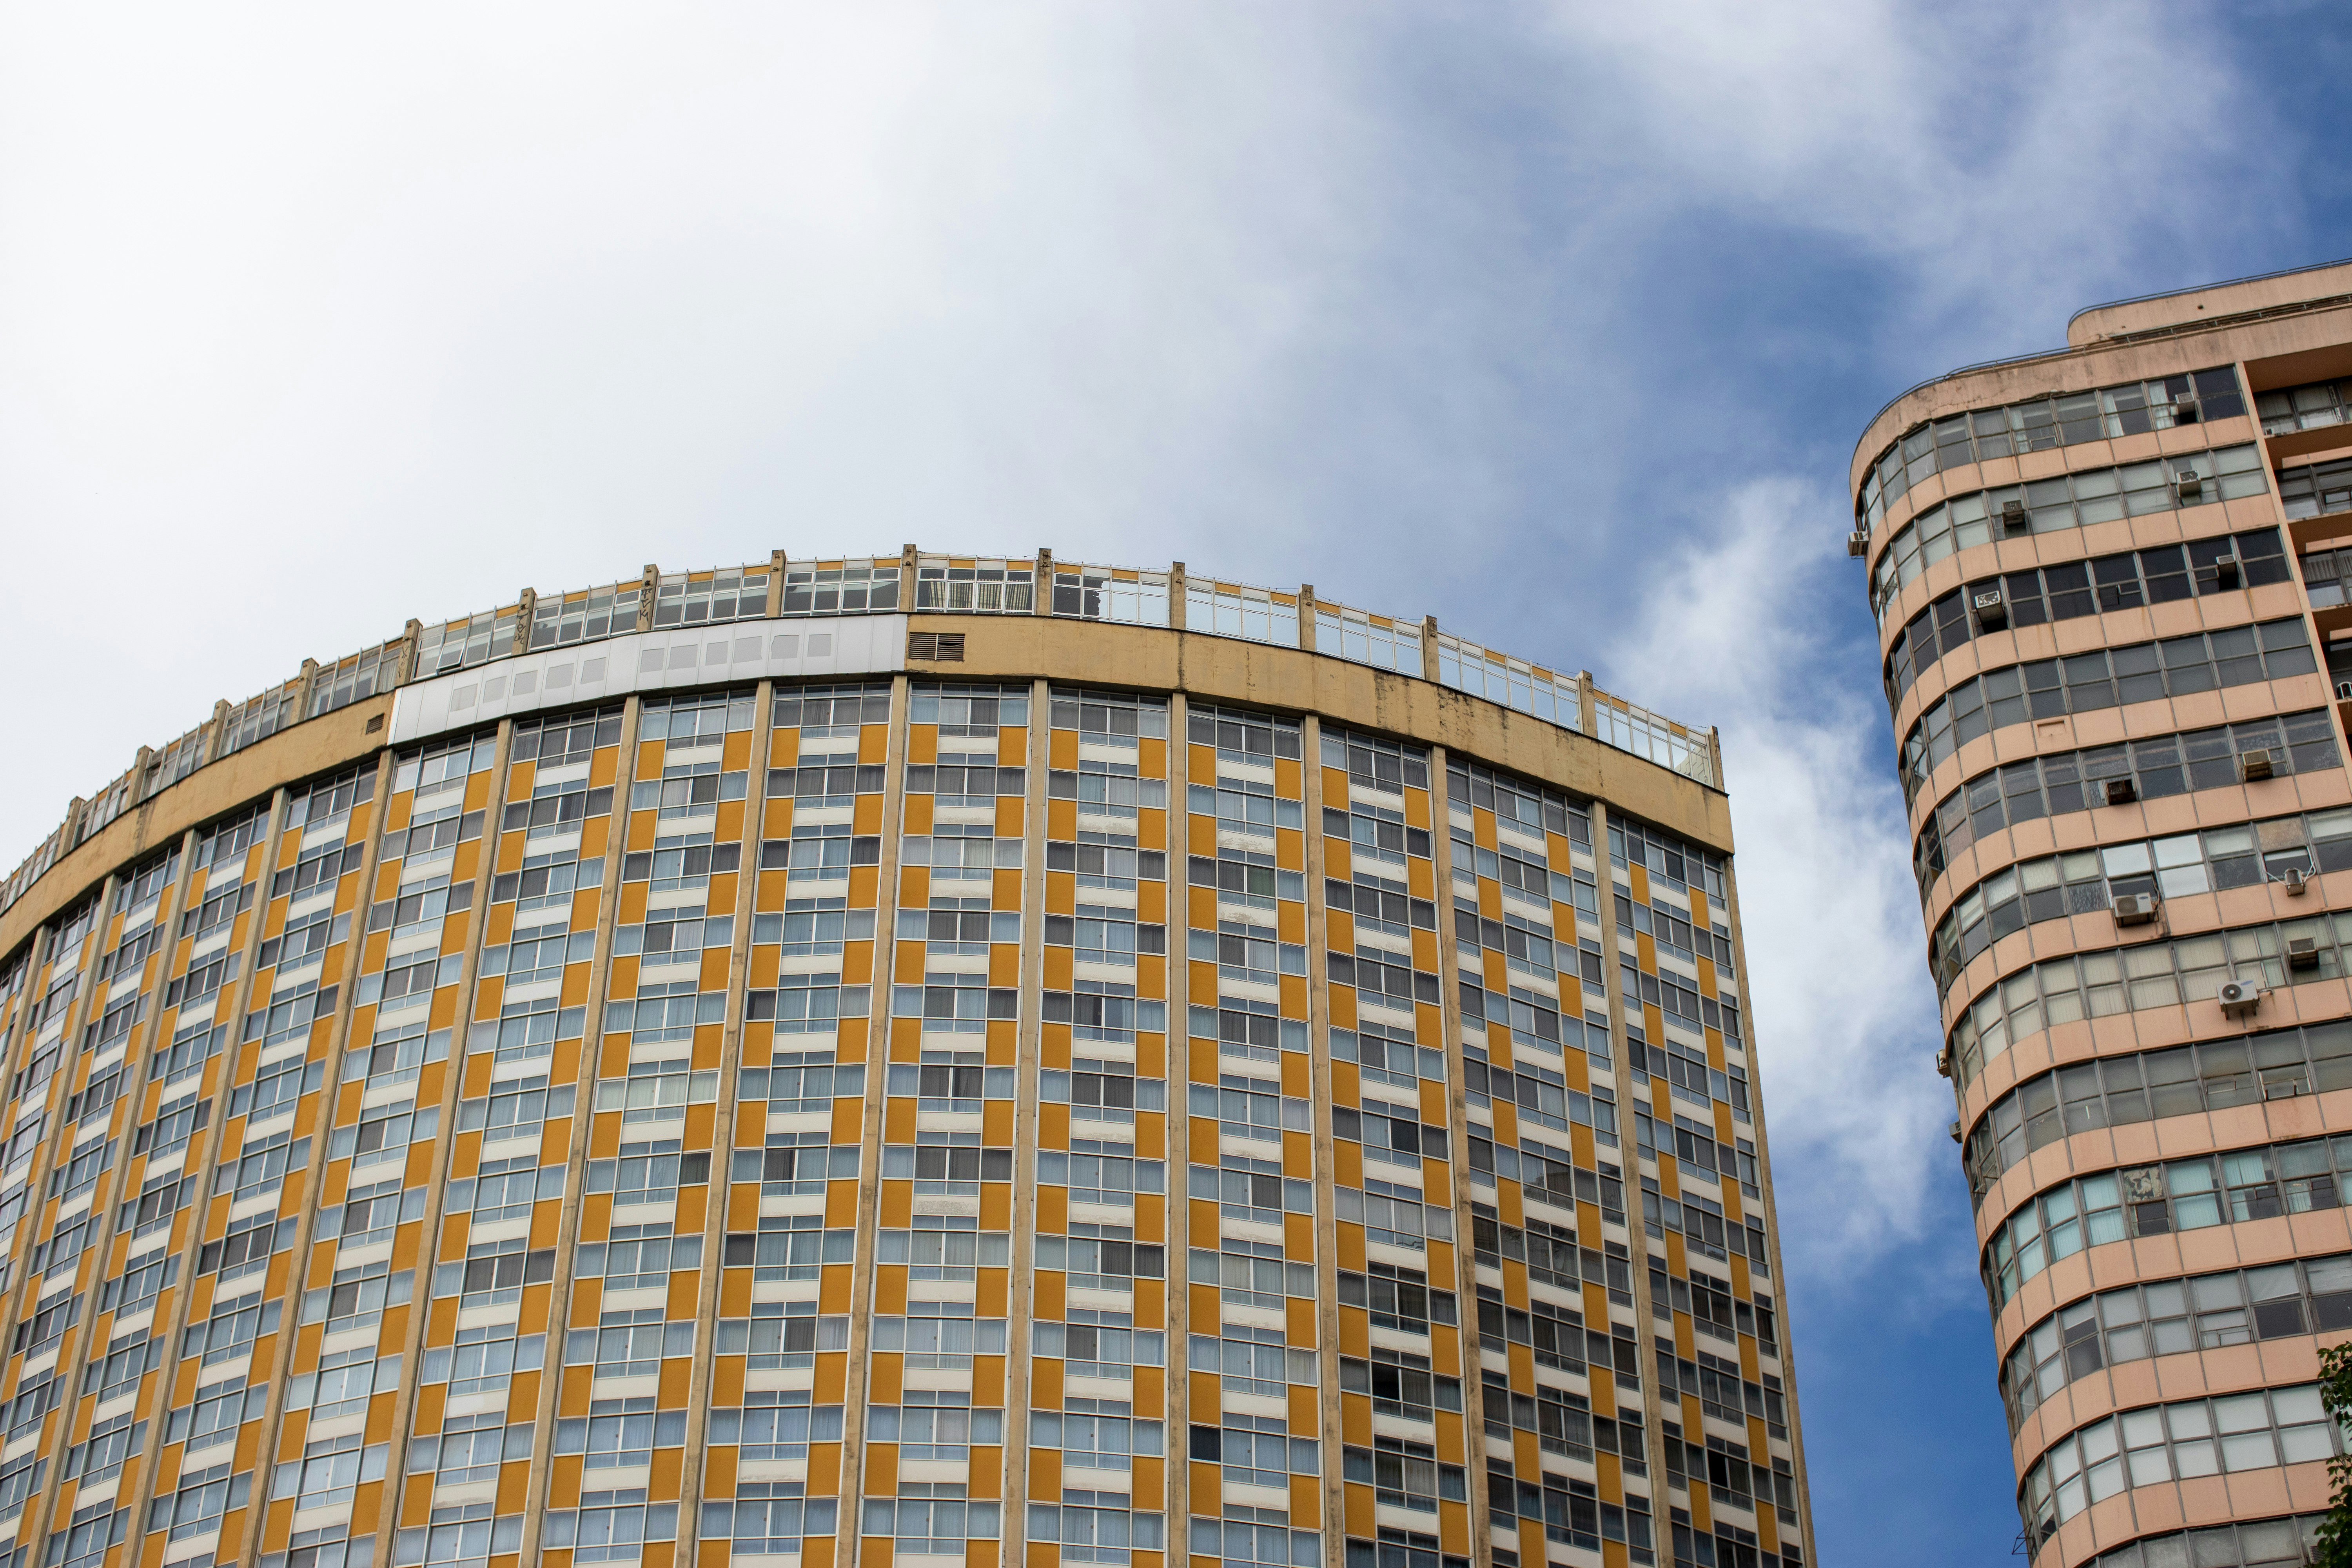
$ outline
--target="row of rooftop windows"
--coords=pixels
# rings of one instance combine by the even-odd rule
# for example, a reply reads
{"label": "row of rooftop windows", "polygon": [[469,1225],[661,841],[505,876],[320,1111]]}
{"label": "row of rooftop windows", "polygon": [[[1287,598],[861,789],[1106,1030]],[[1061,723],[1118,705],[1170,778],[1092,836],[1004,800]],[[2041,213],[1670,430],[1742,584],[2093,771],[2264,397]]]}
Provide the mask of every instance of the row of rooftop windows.
{"label": "row of rooftop windows", "polygon": [[[918,556],[913,605],[905,604],[903,558],[783,568],[736,568],[700,574],[648,574],[640,581],[554,595],[422,627],[306,674],[215,716],[112,782],[29,855],[0,889],[0,910],[10,906],[58,858],[133,805],[201,768],[303,719],[319,717],[411,681],[476,667],[519,653],[578,645],[639,630],[730,624],[776,614],[785,616],[929,611],[1030,614],[1037,610],[1038,562]],[[1581,732],[1584,681],[1437,632],[1433,672],[1421,624],[1319,603],[1312,609],[1315,651],[1442,684]],[[1054,563],[1049,607],[1053,616],[1146,626],[1168,625],[1173,574]],[[1191,577],[1183,584],[1187,630],[1298,647],[1305,595]],[[1706,735],[1596,692],[1598,739],[1709,784],[1721,784],[1711,742]]]}

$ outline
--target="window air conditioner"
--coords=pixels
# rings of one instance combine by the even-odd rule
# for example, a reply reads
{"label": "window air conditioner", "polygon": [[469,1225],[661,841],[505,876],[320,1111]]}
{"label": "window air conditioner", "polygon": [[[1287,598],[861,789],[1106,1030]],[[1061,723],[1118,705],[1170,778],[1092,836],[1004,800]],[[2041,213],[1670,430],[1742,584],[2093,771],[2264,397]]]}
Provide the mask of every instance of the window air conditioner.
{"label": "window air conditioner", "polygon": [[2199,498],[2201,493],[2201,479],[2194,469],[2184,468],[2176,471],[2173,481],[2177,498],[2185,502]]}
{"label": "window air conditioner", "polygon": [[2172,418],[2176,425],[2195,423],[2200,419],[2201,410],[2198,398],[2192,395],[2175,398],[2171,406]]}
{"label": "window air conditioner", "polygon": [[2012,531],[2026,528],[2030,521],[2021,498],[2012,497],[2003,500],[2000,507],[2000,521],[2005,530]]}
{"label": "window air conditioner", "polygon": [[1999,585],[1975,593],[1972,596],[1972,605],[1979,628],[1982,632],[1990,632],[2006,627],[2008,614],[2002,592]]}
{"label": "window air conditioner", "polygon": [[2316,970],[2319,963],[2319,953],[2314,937],[2291,938],[2286,945],[2287,968],[2291,971]]}
{"label": "window air conditioner", "polygon": [[2288,896],[2304,896],[2307,888],[2307,874],[2302,868],[2289,867],[2283,871],[2281,879]]}
{"label": "window air conditioner", "polygon": [[1866,530],[1855,530],[1849,532],[1847,544],[1850,557],[1860,558],[1867,555],[1870,535]]}
{"label": "window air conditioner", "polygon": [[2239,753],[2238,760],[2242,782],[2252,782],[2273,778],[2274,770],[2272,752],[2263,748],[2254,748]]}
{"label": "window air conditioner", "polygon": [[2232,552],[2219,557],[2212,563],[2217,588],[2225,590],[2239,587],[2241,580],[2241,563]]}
{"label": "window air conditioner", "polygon": [[2157,919],[2158,900],[2152,893],[2116,895],[2113,900],[2112,906],[2115,921],[2119,927],[2149,924]]}
{"label": "window air conditioner", "polygon": [[1948,1131],[1952,1141],[1957,1144],[1963,1142],[1961,1122],[1956,1119],[1948,1124]]}
{"label": "window air conditioner", "polygon": [[1935,1060],[1936,1069],[1939,1076],[1951,1077],[1950,1053],[1948,1047],[1937,1050]]}
{"label": "window air conditioner", "polygon": [[2242,1016],[2252,1015],[2260,1007],[2261,988],[2253,982],[2233,979],[2222,984],[2218,994],[2218,999],[2225,1016]]}
{"label": "window air conditioner", "polygon": [[2103,786],[2105,804],[2111,805],[2127,804],[2136,799],[2136,783],[2129,776],[2105,779]]}

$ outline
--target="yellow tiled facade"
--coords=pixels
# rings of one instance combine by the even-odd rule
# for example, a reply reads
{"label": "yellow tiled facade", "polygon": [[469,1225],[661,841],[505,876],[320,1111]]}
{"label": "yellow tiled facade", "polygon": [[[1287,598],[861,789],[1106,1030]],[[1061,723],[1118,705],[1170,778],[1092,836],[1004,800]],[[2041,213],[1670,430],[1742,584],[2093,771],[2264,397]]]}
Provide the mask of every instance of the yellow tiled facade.
{"label": "yellow tiled facade", "polygon": [[0,890],[0,1005],[11,1095],[0,1173],[0,1312],[14,1328],[0,1388],[0,1529],[47,1568],[803,1563],[1426,1568],[1808,1562],[1802,1460],[1714,738],[1420,622],[1186,574],[922,553],[898,556],[662,574],[422,626],[229,707],[85,801]]}

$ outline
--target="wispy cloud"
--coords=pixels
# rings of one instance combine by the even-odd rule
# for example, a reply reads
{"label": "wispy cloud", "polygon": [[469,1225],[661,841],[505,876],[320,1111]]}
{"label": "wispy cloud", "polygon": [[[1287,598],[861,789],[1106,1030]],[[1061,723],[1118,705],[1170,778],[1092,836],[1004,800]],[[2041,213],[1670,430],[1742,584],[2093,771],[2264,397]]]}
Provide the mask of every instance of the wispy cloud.
{"label": "wispy cloud", "polygon": [[1777,1192],[1791,1264],[1816,1277],[1850,1277],[1855,1266],[1917,1236],[1931,1181],[1948,1179],[1950,1092],[1930,1066],[1940,1026],[1923,965],[1917,900],[1906,873],[1908,836],[1900,795],[1887,773],[1884,706],[1824,676],[1843,653],[1811,607],[1853,589],[1842,542],[1821,520],[1836,514],[1836,493],[1785,478],[1749,483],[1726,495],[1716,531],[1693,537],[1668,555],[1657,578],[1676,587],[1640,606],[1646,630],[1612,650],[1611,668],[1671,710],[1717,716],[1731,783],[1741,918],[1762,1082],[1770,1118]]}
{"label": "wispy cloud", "polygon": [[668,565],[923,542],[1200,565],[1444,620],[1502,647],[1581,667],[1678,717],[1725,725],[1774,1121],[1790,1208],[1851,1263],[1916,1230],[1940,1136],[1917,931],[1857,589],[1836,547],[1843,462],[1859,422],[1896,383],[1958,359],[2051,342],[2067,309],[2103,294],[2219,271],[2294,205],[2275,178],[2246,177],[2245,139],[2268,124],[2213,12],[2088,5],[2007,14],[1862,3],[1776,9],[1714,1],[1671,7],[938,8],[477,11],[230,21],[158,9],[138,27],[58,7],[13,17],[0,71],[0,488],[21,595],[0,636],[33,746],[0,775],[5,842],[29,847],[62,808],[211,708],[424,617]]}

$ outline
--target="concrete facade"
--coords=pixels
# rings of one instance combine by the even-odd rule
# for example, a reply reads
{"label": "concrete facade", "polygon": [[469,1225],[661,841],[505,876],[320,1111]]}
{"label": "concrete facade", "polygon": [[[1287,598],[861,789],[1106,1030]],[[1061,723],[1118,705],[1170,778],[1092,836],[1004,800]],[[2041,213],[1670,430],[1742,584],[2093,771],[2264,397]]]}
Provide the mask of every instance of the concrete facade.
{"label": "concrete facade", "polygon": [[2352,1328],[2352,1246],[2334,1135],[2352,1129],[2352,996],[2337,910],[2352,903],[2352,789],[2343,767],[2347,613],[2332,551],[2352,524],[2334,466],[2352,455],[2342,378],[2352,374],[2352,267],[2337,265],[2083,310],[2063,351],[1960,372],[1903,395],[1874,419],[1853,458],[1855,552],[1865,559],[1945,1033],[1937,1062],[1951,1078],[2019,1481],[2022,1547],[2042,1564],[2294,1562],[2329,1493],[2326,1463],[2342,1445],[2317,1412],[2318,1352]]}

